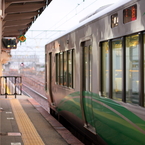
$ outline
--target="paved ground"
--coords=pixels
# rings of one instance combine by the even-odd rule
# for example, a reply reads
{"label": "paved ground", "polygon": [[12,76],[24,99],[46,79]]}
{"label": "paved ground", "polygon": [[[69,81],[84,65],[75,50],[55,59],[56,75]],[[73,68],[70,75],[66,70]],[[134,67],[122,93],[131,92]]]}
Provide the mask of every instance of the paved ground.
{"label": "paved ground", "polygon": [[39,103],[38,103],[33,99],[23,95],[21,96],[17,96],[17,99],[14,98],[14,96],[10,96],[6,99],[5,100],[5,96],[0,96],[0,145],[38,145],[36,144],[43,145],[73,145],[83,145],[83,143],[82,143],[77,139],[65,128],[54,118],[45,110],[41,107]]}

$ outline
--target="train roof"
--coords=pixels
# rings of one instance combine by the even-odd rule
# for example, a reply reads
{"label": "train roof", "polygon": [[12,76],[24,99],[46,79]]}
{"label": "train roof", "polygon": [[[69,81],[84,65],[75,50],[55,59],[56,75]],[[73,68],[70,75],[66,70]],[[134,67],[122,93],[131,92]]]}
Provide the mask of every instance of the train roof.
{"label": "train roof", "polygon": [[98,12],[87,19],[83,21],[74,27],[70,29],[62,34],[57,36],[53,39],[48,42],[49,43],[50,43],[63,36],[71,32],[84,25],[102,16],[120,7],[133,0],[121,0],[116,3],[112,4],[106,8],[102,10],[99,12],[96,10]]}
{"label": "train roof", "polygon": [[102,10],[107,8],[108,7],[113,4],[112,2],[112,4],[104,5],[100,7],[94,12],[88,15],[79,21],[79,23],[80,23],[85,20],[89,18],[99,12],[102,11]]}

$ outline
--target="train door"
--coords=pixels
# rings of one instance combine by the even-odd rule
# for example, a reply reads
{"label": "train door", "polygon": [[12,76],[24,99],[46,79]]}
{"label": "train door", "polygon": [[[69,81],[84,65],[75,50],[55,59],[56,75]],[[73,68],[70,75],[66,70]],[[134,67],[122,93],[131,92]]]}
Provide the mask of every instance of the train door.
{"label": "train door", "polygon": [[92,106],[92,92],[91,94],[92,88],[92,50],[91,41],[86,41],[81,43],[82,48],[81,63],[81,85],[80,89],[81,87],[80,93],[81,91],[81,101],[83,116],[86,128],[89,129],[93,128],[94,124],[94,120]]}
{"label": "train door", "polygon": [[53,103],[52,90],[52,53],[49,53],[48,56],[48,87],[49,95],[51,103]]}

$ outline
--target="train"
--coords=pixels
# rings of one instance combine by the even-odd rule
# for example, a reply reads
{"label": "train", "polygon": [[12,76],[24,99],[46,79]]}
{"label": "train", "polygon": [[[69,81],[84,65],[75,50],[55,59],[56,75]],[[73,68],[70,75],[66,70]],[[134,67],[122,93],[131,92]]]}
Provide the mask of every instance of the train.
{"label": "train", "polygon": [[121,0],[120,1],[99,10],[82,21],[77,25],[63,34],[60,35],[48,42],[45,46],[45,87],[46,93],[50,107],[50,112],[51,114],[64,119],[92,141],[92,144],[101,145],[145,145],[145,0]]}

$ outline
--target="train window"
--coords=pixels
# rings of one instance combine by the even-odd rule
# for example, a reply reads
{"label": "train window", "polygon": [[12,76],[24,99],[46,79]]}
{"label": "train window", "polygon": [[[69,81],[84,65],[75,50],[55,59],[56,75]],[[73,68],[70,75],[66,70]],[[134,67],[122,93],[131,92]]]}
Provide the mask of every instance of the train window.
{"label": "train window", "polygon": [[60,65],[59,74],[59,85],[63,85],[63,53],[60,53],[59,61]]}
{"label": "train window", "polygon": [[90,86],[90,90],[91,92],[92,84],[92,45],[89,45],[89,74]]}
{"label": "train window", "polygon": [[102,60],[102,68],[101,72],[102,76],[102,86],[101,91],[102,89],[102,95],[106,97],[109,97],[109,93],[108,95],[109,91],[109,46],[108,42],[103,42],[102,45],[102,51],[101,49],[102,53],[101,51],[102,55],[101,53],[102,57],[101,56]]}
{"label": "train window", "polygon": [[64,72],[63,70],[64,74],[63,77],[64,75],[63,80],[63,85],[66,86],[67,86],[67,52],[65,50],[64,54],[64,58],[63,59],[64,65],[63,63],[64,69],[63,68]]}
{"label": "train window", "polygon": [[91,91],[91,57],[92,53],[91,55],[92,51],[92,47],[90,46],[85,46],[83,50],[83,58],[84,56],[83,61],[83,66],[84,70],[83,68],[84,75],[84,79],[83,77],[84,81],[84,85],[82,86],[84,86],[84,90],[87,91]]}
{"label": "train window", "polygon": [[59,84],[59,54],[56,54],[56,83]]}
{"label": "train window", "polygon": [[130,103],[139,104],[139,44],[138,46],[139,40],[139,35],[134,35],[126,37],[126,102]]}
{"label": "train window", "polygon": [[56,54],[56,82],[57,84],[73,88],[74,87],[73,84],[74,69],[73,64],[74,66],[74,50],[67,50],[69,51],[64,51],[66,52]]}
{"label": "train window", "polygon": [[74,88],[73,87],[73,76],[74,68],[73,70],[74,58],[74,50],[69,50],[68,53],[68,87]]}
{"label": "train window", "polygon": [[122,100],[122,40],[120,39],[115,39],[117,40],[113,40],[112,43],[112,51],[113,63],[112,67],[113,71],[112,69],[113,85],[113,99],[120,100]]}
{"label": "train window", "polygon": [[[140,70],[139,72],[140,65],[140,61],[141,63],[139,56],[140,47],[139,42],[139,34],[136,34],[134,35],[127,36],[122,39],[116,39],[112,40],[109,42],[102,42],[101,45],[101,90],[102,96],[108,97],[112,98],[116,100],[122,100],[128,103],[140,105],[139,98],[139,84],[141,83],[139,77]],[[145,71],[145,50],[144,52],[144,73]],[[145,33],[144,35],[144,49],[145,47]],[[145,91],[144,93],[144,101],[145,99]],[[125,87],[122,87],[124,83]],[[110,49],[112,51],[109,51],[109,47]],[[126,95],[124,97],[123,93],[124,94]],[[109,76],[111,77],[109,80]],[[110,89],[109,85],[111,85]],[[144,80],[145,85],[145,82],[145,78]],[[144,90],[145,88],[144,84],[144,86]],[[123,43],[124,45],[121,44]],[[110,68],[111,70],[108,69]],[[145,102],[144,105],[145,107]]]}
{"label": "train window", "polygon": [[125,23],[129,23],[127,22],[133,21],[137,19],[137,5],[134,5],[128,8],[123,10],[123,22]]}
{"label": "train window", "polygon": [[111,16],[111,27],[113,28],[117,26],[118,26],[118,14],[117,13]]}
{"label": "train window", "polygon": [[48,81],[47,74],[48,76],[47,72],[48,72],[47,68],[48,70],[47,64],[48,66],[47,61],[47,54],[45,54],[45,90],[47,91],[48,84],[47,86],[48,82],[46,81]]}

